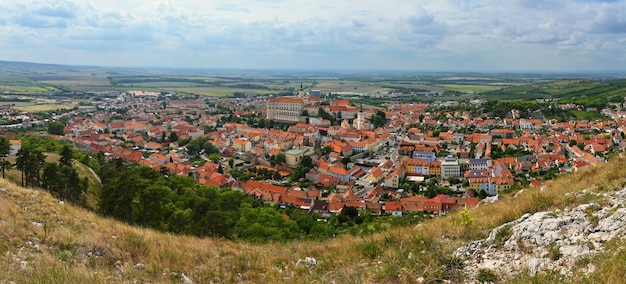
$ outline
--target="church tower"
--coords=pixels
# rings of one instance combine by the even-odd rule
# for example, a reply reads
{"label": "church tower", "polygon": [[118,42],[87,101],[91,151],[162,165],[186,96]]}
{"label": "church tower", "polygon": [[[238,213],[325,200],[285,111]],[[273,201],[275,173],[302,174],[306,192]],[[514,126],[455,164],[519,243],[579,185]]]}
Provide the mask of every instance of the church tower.
{"label": "church tower", "polygon": [[362,104],[361,104],[359,112],[357,114],[356,123],[356,127],[354,127],[358,130],[363,130],[365,125],[365,113],[364,113]]}

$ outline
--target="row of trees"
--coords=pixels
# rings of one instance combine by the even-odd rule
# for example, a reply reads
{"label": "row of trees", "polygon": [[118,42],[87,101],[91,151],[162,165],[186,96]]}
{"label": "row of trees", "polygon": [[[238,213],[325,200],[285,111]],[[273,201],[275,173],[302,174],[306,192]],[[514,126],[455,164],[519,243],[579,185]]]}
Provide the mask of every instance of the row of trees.
{"label": "row of trees", "polygon": [[79,203],[84,200],[84,194],[88,187],[88,179],[85,177],[81,179],[76,168],[73,167],[73,152],[70,147],[66,145],[62,148],[60,158],[58,163],[47,163],[43,166],[42,181],[41,187],[50,191],[55,196],[60,199],[69,201],[73,203]]}
{"label": "row of trees", "polygon": [[[332,227],[317,228],[314,235],[309,235],[312,222],[316,223],[321,216],[315,214],[311,215],[297,211],[290,212],[294,215],[301,213],[296,220],[286,217],[276,208],[265,206],[256,199],[242,192],[229,189],[219,189],[201,185],[189,177],[175,176],[165,176],[151,168],[139,165],[127,165],[121,160],[111,160],[102,165],[99,172],[103,185],[100,197],[99,212],[104,215],[112,217],[130,224],[153,228],[158,230],[190,235],[222,237],[233,239],[241,239],[256,242],[283,241],[306,237],[313,238],[329,237],[319,232],[328,232],[334,234]],[[320,222],[319,226],[331,226],[324,222]]]}
{"label": "row of trees", "polygon": [[73,153],[70,147],[66,145],[61,149],[59,163],[47,163],[42,147],[45,149],[46,145],[40,143],[37,148],[32,141],[26,140],[21,149],[17,152],[15,164],[7,160],[10,150],[9,140],[4,137],[0,137],[0,167],[4,179],[6,170],[14,167],[21,172],[21,185],[25,187],[41,187],[48,190],[59,199],[67,200],[76,203],[82,200],[83,195],[87,188],[88,183],[87,178],[80,179],[78,172],[72,165]]}
{"label": "row of trees", "polygon": [[16,161],[13,165],[7,158],[11,150],[9,140],[4,137],[0,137],[0,165],[4,179],[6,170],[14,167],[21,171],[21,185],[27,187],[39,186],[41,179],[40,173],[45,163],[45,159],[46,157],[41,150],[29,146],[31,145],[23,145],[21,149],[17,153]]}
{"label": "row of trees", "polygon": [[44,153],[36,149],[33,149],[29,147],[23,147],[18,151],[15,166],[22,174],[22,186],[29,187],[36,187],[40,186],[41,178],[41,170],[45,164],[46,157]]}

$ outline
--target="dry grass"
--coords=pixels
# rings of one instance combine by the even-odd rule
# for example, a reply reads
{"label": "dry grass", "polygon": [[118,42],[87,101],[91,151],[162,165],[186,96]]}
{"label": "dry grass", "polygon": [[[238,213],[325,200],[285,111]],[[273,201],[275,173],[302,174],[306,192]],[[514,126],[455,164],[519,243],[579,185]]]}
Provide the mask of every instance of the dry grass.
{"label": "dry grass", "polygon": [[14,108],[20,111],[35,113],[40,112],[55,111],[59,109],[63,109],[65,110],[74,108],[77,105],[67,104],[34,104],[36,105],[31,105],[17,106]]}
{"label": "dry grass", "polygon": [[[0,188],[6,188],[0,195],[0,281],[62,283],[152,282],[179,282],[182,272],[198,283],[218,282],[223,283],[243,282],[262,283],[329,283],[415,283],[418,276],[430,281],[450,279],[454,282],[461,282],[464,276],[460,272],[461,261],[450,256],[457,247],[475,239],[485,237],[491,228],[520,217],[523,213],[573,206],[581,201],[572,195],[566,196],[566,192],[587,189],[599,192],[623,187],[626,183],[626,160],[620,159],[605,165],[587,169],[568,177],[560,178],[550,183],[546,191],[540,192],[538,188],[528,189],[516,199],[509,197],[493,205],[485,205],[469,211],[474,222],[463,226],[460,214],[454,213],[427,221],[417,226],[394,229],[374,234],[372,238],[346,235],[324,242],[305,241],[280,244],[257,245],[220,239],[199,238],[161,233],[150,230],[130,227],[113,220],[101,218],[88,211],[61,204],[44,192],[21,188],[5,180],[0,180]],[[588,282],[620,282],[624,275],[623,266],[624,249],[616,249],[612,260],[622,259],[599,269],[602,278],[591,278]],[[295,264],[306,257],[314,257],[318,265]],[[21,268],[22,261],[26,261],[26,268]]]}

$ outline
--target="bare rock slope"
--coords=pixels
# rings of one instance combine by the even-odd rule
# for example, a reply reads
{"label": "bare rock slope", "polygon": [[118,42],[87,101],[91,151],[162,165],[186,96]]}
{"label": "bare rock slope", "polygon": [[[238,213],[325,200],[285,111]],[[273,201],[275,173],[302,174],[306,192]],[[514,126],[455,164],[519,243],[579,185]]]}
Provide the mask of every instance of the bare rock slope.
{"label": "bare rock slope", "polygon": [[[572,276],[572,267],[577,263],[585,263],[582,259],[595,253],[603,251],[606,242],[616,237],[623,237],[626,223],[626,208],[622,208],[626,200],[626,188],[617,191],[595,194],[597,202],[584,204],[562,211],[545,211],[532,214],[527,213],[517,220],[502,225],[492,230],[490,234],[486,239],[475,241],[457,250],[454,255],[465,260],[464,272],[468,275],[468,279],[475,279],[480,271],[488,270],[498,275],[499,279],[504,280],[523,272],[527,272],[531,275],[547,271],[553,271],[559,273],[566,279]],[[591,273],[596,269],[591,263],[582,268],[582,273]],[[575,194],[580,196],[593,193],[583,191]]]}

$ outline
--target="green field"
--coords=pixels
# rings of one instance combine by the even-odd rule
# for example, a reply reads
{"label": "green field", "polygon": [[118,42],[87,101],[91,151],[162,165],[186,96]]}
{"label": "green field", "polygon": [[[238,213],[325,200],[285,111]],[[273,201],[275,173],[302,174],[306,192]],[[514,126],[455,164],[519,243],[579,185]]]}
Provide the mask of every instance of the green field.
{"label": "green field", "polygon": [[596,81],[580,79],[563,79],[545,83],[541,83],[512,86],[497,90],[487,92],[484,94],[487,99],[501,100],[502,99],[508,100],[533,99],[562,99],[574,101],[585,98],[592,98],[598,100],[604,100],[617,102],[621,102],[626,94],[626,80],[600,81]]}
{"label": "green field", "polygon": [[139,83],[130,83],[120,84],[120,85],[125,87],[146,88],[167,88],[180,87],[184,88],[191,87],[199,87],[206,86],[206,84],[195,83],[189,82],[141,82]]}
{"label": "green field", "polygon": [[576,118],[576,120],[588,120],[592,121],[597,120],[602,120],[607,118],[603,115],[597,112],[591,112],[575,110],[569,110],[568,113],[572,116]]}
{"label": "green field", "polygon": [[162,88],[148,87],[121,87],[116,89],[120,91],[136,91],[138,90],[150,92],[175,92],[179,94],[186,95],[198,95],[212,97],[217,97],[232,96],[236,92],[248,93],[257,94],[263,94],[276,93],[277,91],[258,90],[250,89],[244,89],[221,87],[191,87],[187,88],[181,87],[166,87]]}
{"label": "green field", "polygon": [[374,73],[310,72],[246,71],[168,70],[132,68],[103,68],[5,62],[0,68],[0,93],[15,93],[29,95],[45,95],[51,91],[57,94],[72,92],[86,92],[139,90],[161,92],[174,91],[184,95],[221,96],[229,96],[236,92],[259,94],[278,93],[287,94],[299,89],[301,84],[304,90],[318,89],[325,93],[351,92],[356,93],[400,92],[407,93],[430,91],[455,91],[461,93],[476,94],[488,99],[502,100],[575,98],[583,96],[592,97],[600,96],[612,102],[623,98],[626,85],[626,80],[600,81],[581,79],[563,79],[558,75],[544,74],[482,73],[478,72],[444,73],[418,73],[408,72]]}
{"label": "green field", "polygon": [[453,84],[443,84],[441,85],[435,85],[449,90],[467,93],[481,93],[498,90],[505,88],[505,86],[499,85],[475,85]]}
{"label": "green field", "polygon": [[312,88],[321,90],[323,92],[359,92],[357,93],[366,92],[372,92],[370,93],[393,91],[389,88],[383,88],[380,83],[373,83],[357,81],[321,81]]}
{"label": "green field", "polygon": [[233,93],[238,92],[256,94],[262,94],[277,93],[278,91],[261,90],[251,89],[230,88],[226,87],[194,87],[190,88],[169,88],[166,90],[172,90],[180,93],[191,94],[196,94],[206,96],[214,96],[218,97],[229,96],[233,95]]}
{"label": "green field", "polygon": [[31,85],[0,85],[0,93],[6,93],[29,94],[38,94],[45,93],[51,91],[59,91],[56,88],[47,86],[45,87],[39,86],[36,84]]}
{"label": "green field", "polygon": [[31,102],[20,102],[4,101],[0,101],[0,105],[7,105],[11,106],[22,107],[32,105],[34,104]]}

